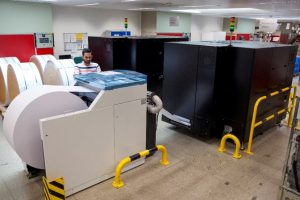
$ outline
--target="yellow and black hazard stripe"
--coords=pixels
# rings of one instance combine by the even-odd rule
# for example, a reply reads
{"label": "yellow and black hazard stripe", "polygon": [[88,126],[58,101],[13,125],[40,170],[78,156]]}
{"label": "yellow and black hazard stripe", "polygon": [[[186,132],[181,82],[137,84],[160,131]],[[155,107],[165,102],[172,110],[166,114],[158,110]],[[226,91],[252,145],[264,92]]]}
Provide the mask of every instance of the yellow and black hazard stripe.
{"label": "yellow and black hazard stripe", "polygon": [[152,155],[159,149],[156,147],[153,148],[149,150],[146,150],[136,154],[129,156],[131,162],[145,156]]}
{"label": "yellow and black hazard stripe", "polygon": [[161,151],[162,153],[162,158],[160,162],[162,166],[163,165],[165,166],[169,165],[169,162],[167,156],[167,149],[162,145],[157,145],[157,146],[151,149],[142,151],[138,153],[127,157],[121,160],[117,166],[115,170],[115,179],[112,185],[116,188],[119,188],[124,186],[124,184],[120,177],[121,173],[122,170],[125,165],[140,158],[145,157],[149,155],[153,155],[156,151]]}
{"label": "yellow and black hazard stripe", "polygon": [[64,180],[63,178],[59,178],[55,180],[50,182],[44,177],[43,178],[44,190],[45,196],[45,200],[65,200],[64,182]]}

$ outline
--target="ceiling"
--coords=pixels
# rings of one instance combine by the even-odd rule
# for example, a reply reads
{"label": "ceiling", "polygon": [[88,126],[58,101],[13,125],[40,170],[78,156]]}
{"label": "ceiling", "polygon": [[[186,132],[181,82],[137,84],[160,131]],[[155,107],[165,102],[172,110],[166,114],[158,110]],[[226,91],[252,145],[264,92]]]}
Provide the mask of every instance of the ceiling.
{"label": "ceiling", "polygon": [[192,12],[199,15],[204,15],[226,17],[232,17],[230,16],[249,18],[257,18],[255,19],[264,18],[289,19],[300,20],[300,0],[15,0],[15,1],[47,3],[55,5],[64,6],[85,7],[109,9],[127,10],[148,11],[161,11]]}

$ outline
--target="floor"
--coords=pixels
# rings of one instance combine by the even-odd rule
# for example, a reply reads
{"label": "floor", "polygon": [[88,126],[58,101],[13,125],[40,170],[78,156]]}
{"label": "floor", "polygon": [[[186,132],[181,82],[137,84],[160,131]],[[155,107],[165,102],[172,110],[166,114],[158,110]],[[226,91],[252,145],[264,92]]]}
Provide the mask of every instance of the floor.
{"label": "floor", "polygon": [[[71,196],[66,199],[71,200],[153,200],[151,199],[193,200],[275,200],[277,196],[279,186],[281,182],[281,177],[282,171],[288,139],[289,129],[284,126],[274,128],[265,133],[254,140],[253,150],[255,154],[251,156],[243,153],[241,159],[235,159],[230,155],[233,151],[233,145],[228,145],[229,152],[223,154],[216,151],[220,140],[214,139],[203,141],[193,138],[186,131],[160,121],[157,132],[157,143],[167,146],[170,166],[162,166],[159,164],[160,156],[159,152],[146,160],[145,164],[121,175],[125,184],[124,188],[116,189],[111,186],[113,180],[110,179]],[[7,142],[3,135],[2,131],[0,131],[0,200],[34,200],[43,199],[43,188],[39,177],[28,180],[25,174],[22,163]],[[0,130],[2,130],[2,122],[0,122]]]}

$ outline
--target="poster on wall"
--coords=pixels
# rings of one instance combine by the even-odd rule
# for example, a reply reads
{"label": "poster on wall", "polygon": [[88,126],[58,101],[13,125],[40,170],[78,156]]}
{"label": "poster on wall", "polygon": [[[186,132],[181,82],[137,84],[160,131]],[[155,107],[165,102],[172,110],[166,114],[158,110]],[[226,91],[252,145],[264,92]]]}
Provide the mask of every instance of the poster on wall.
{"label": "poster on wall", "polygon": [[63,37],[64,43],[64,50],[66,51],[70,51],[75,52],[83,49],[84,48],[88,48],[88,34],[86,33],[64,33]]}
{"label": "poster on wall", "polygon": [[179,16],[172,16],[170,17],[169,18],[169,26],[174,26],[178,27],[179,26],[179,22],[180,18]]}

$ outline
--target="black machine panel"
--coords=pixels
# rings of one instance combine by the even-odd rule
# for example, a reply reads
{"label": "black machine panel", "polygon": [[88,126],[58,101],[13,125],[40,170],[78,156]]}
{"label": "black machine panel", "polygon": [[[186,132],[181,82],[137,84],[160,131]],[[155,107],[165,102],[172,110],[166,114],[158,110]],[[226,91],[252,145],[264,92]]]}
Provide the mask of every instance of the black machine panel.
{"label": "black machine panel", "polygon": [[163,72],[164,50],[164,43],[174,41],[187,41],[189,38],[177,37],[89,37],[89,47],[93,52],[94,58],[94,62],[96,62],[102,67],[100,68],[104,70],[121,69],[125,69],[137,71],[146,74],[148,79],[148,90],[155,92],[161,97],[162,90]]}
{"label": "black machine panel", "polygon": [[164,102],[168,101],[168,104],[164,104],[164,108],[170,112],[175,114],[183,118],[189,119],[193,119],[194,111],[194,107],[188,105],[195,105],[195,100],[197,77],[198,46],[192,46],[182,45],[175,43],[172,45],[165,45],[165,57],[168,58],[172,57],[173,58],[164,60],[165,66],[170,66],[164,69],[164,74],[168,74],[164,80],[164,86],[167,88],[175,88],[171,89],[163,90],[164,96],[163,94]]}
{"label": "black machine panel", "polygon": [[[207,137],[216,136],[222,136],[225,127],[231,127],[234,134],[239,138],[241,142],[247,142],[255,101],[260,97],[281,89],[290,86],[292,77],[292,70],[294,66],[292,60],[295,60],[295,47],[290,45],[283,45],[267,43],[247,42],[233,42],[231,47],[226,41],[220,42],[199,42],[167,43],[165,45],[164,74],[165,78],[163,88],[163,96],[165,109],[173,116],[163,116],[163,120],[171,123],[176,120],[175,126],[180,123],[180,117],[188,118],[185,120],[191,122],[189,127],[194,134]],[[277,111],[286,107],[288,103],[289,91],[267,99],[260,104],[258,112],[257,120],[264,118]],[[284,118],[286,114],[283,114],[255,129],[255,134],[260,133],[272,127]],[[186,91],[179,97],[178,92]],[[198,54],[198,59],[193,58]],[[180,112],[183,110],[189,112]],[[194,97],[194,101],[190,100]]]}

